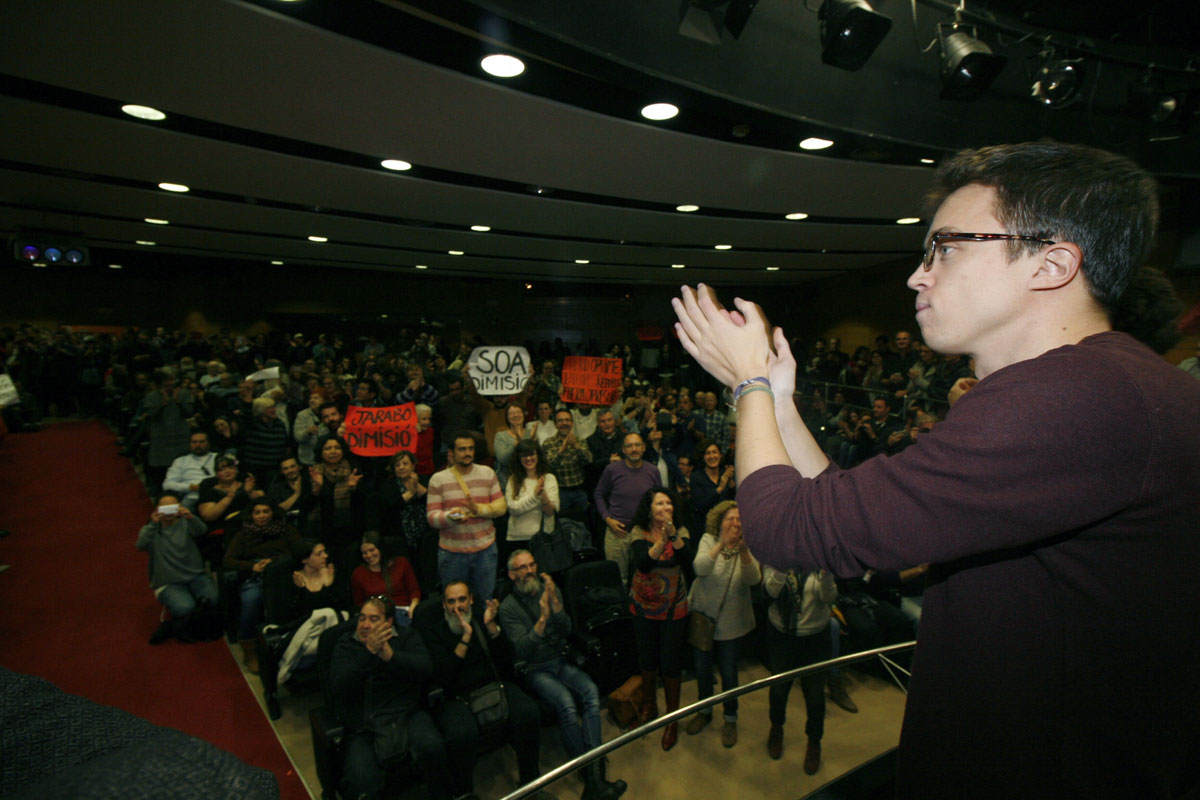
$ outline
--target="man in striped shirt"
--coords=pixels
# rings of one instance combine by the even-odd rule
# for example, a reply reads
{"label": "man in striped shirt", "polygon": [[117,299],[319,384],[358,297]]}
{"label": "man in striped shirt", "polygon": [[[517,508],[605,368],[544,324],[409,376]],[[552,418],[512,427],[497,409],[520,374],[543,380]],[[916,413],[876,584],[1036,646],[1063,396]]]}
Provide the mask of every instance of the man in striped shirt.
{"label": "man in striped shirt", "polygon": [[439,577],[444,587],[455,581],[463,581],[469,585],[477,604],[485,604],[493,596],[497,572],[497,550],[493,520],[505,514],[507,509],[503,493],[493,469],[474,463],[475,439],[469,432],[463,431],[454,436],[448,468],[431,476],[427,494],[427,519],[429,524],[440,531],[438,562]]}

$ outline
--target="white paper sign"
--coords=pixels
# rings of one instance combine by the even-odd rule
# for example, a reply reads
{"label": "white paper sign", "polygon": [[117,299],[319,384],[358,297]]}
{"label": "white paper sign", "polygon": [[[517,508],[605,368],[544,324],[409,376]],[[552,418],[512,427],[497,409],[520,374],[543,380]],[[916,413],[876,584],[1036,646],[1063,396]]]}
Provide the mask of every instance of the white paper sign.
{"label": "white paper sign", "polygon": [[522,391],[530,375],[530,356],[523,346],[499,346],[497,347],[478,347],[473,350],[468,360],[470,378],[479,394],[496,396],[513,394]]}
{"label": "white paper sign", "polygon": [[0,406],[6,406],[19,404],[19,396],[12,379],[8,374],[0,374]]}
{"label": "white paper sign", "polygon": [[260,370],[252,374],[247,376],[246,380],[258,381],[275,380],[279,380],[279,369],[277,366]]}

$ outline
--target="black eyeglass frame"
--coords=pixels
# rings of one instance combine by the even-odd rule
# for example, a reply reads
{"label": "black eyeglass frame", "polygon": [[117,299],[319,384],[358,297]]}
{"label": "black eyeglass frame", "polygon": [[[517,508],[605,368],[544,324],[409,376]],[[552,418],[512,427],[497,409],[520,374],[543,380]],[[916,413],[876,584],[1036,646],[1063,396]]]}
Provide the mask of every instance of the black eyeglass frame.
{"label": "black eyeglass frame", "polygon": [[989,233],[939,232],[933,234],[924,249],[922,262],[924,271],[928,272],[932,267],[937,246],[943,241],[997,241],[1002,240],[1036,242],[1045,245],[1053,245],[1059,242],[1040,237],[1014,234]]}

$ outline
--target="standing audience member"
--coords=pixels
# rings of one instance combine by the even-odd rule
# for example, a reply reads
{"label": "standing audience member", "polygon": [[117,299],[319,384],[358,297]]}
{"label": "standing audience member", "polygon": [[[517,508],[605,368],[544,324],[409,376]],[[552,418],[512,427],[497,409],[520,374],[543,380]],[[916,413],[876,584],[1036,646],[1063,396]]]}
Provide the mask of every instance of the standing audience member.
{"label": "standing audience member", "polygon": [[559,486],[562,513],[567,514],[575,512],[581,517],[587,513],[588,501],[585,489],[585,467],[591,460],[591,455],[586,445],[575,436],[573,418],[569,410],[561,409],[554,414],[556,433],[546,441],[543,448],[549,468],[556,475]]}
{"label": "standing audience member", "polygon": [[[645,493],[634,515],[629,554],[632,570],[630,610],[634,617],[634,629],[643,684],[644,702],[640,715],[643,722],[657,717],[657,676],[662,673],[667,714],[679,708],[682,661],[686,640],[688,611],[687,590],[682,564],[693,557],[688,532],[679,517],[673,491],[655,487]],[[677,741],[677,723],[671,723],[664,728],[661,744],[664,750],[670,750]]]}
{"label": "standing audience member", "polygon": [[[739,511],[736,502],[727,500],[719,503],[708,512],[705,532],[698,545],[694,561],[695,581],[690,592],[688,602],[691,614],[701,613],[714,620],[711,650],[693,648],[699,700],[711,697],[714,689],[713,665],[715,660],[721,674],[722,692],[738,687],[739,640],[756,627],[750,587],[762,583],[762,569],[743,542]],[[735,698],[724,703],[724,723],[721,736],[723,745],[728,749],[736,744],[738,702]],[[696,714],[686,727],[690,735],[698,734],[712,719],[711,711]]]}
{"label": "standing audience member", "polygon": [[494,472],[490,468],[475,463],[475,438],[465,430],[454,437],[450,465],[430,479],[427,500],[427,519],[430,526],[440,531],[438,560],[438,571],[443,587],[456,579],[467,581],[479,603],[492,598],[496,580],[498,561],[493,520],[507,512],[504,497]]}
{"label": "standing audience member", "polygon": [[242,459],[246,470],[255,475],[257,480],[262,487],[268,487],[277,470],[281,459],[290,452],[290,442],[286,424],[278,416],[279,408],[271,397],[260,397],[253,400],[251,419],[247,421],[242,452]]}
{"label": "standing audience member", "polygon": [[334,553],[334,563],[353,564],[364,522],[364,498],[358,491],[363,476],[349,460],[342,440],[332,435],[321,440],[318,446],[319,462],[309,469],[311,491],[318,503],[316,512],[319,523],[320,538]]}
{"label": "standing audience member", "polygon": [[299,412],[294,420],[293,437],[296,444],[298,461],[305,466],[312,466],[316,460],[315,445],[320,434],[321,421],[320,416],[320,409],[324,401],[323,396],[318,390],[308,394],[308,406]]}
{"label": "standing audience member", "polygon": [[704,440],[698,445],[697,450],[700,454],[701,464],[691,474],[690,483],[693,518],[698,521],[705,520],[709,510],[721,501],[734,499],[736,492],[734,464],[722,465],[723,455],[719,445],[715,441]]}
{"label": "standing audience member", "polygon": [[517,444],[511,459],[508,481],[505,485],[505,499],[509,516],[505,545],[501,550],[500,556],[505,562],[513,550],[526,544],[538,532],[553,533],[556,529],[556,514],[560,505],[559,489],[555,475],[549,472],[539,446],[532,440],[526,439]]}
{"label": "standing audience member", "polygon": [[158,492],[169,467],[177,456],[187,452],[190,432],[187,420],[194,413],[192,393],[177,387],[175,373],[167,368],[155,371],[154,387],[144,396],[142,405],[146,418],[149,443],[146,465],[147,478],[152,492]]}
{"label": "standing audience member", "polygon": [[[774,674],[829,659],[831,645],[828,630],[832,604],[838,595],[833,575],[825,571],[783,572],[767,567],[764,571],[764,589],[775,600],[768,609],[767,650],[768,666]],[[824,727],[826,671],[801,677],[801,686],[805,701],[807,719],[805,731],[808,738],[803,767],[807,775],[815,774],[819,768]],[[783,728],[792,681],[773,684],[769,690],[769,714],[771,724],[767,747],[769,756],[777,761],[783,755]]]}
{"label": "standing audience member", "polygon": [[624,435],[622,447],[623,459],[609,463],[604,469],[594,494],[596,508],[607,528],[604,540],[605,557],[617,563],[623,584],[629,581],[630,524],[642,500],[652,488],[661,486],[662,482],[657,467],[644,461],[645,446],[642,438],[637,432]]}
{"label": "standing audience member", "polygon": [[171,619],[162,623],[150,638],[149,644],[157,645],[183,630],[189,617],[201,603],[214,607],[218,598],[216,586],[205,571],[203,560],[195,540],[206,533],[206,526],[183,506],[176,495],[164,494],[159,499],[149,521],[139,532],[136,542],[137,549],[148,551],[150,589],[171,615]]}
{"label": "standing audience member", "polygon": [[514,449],[519,442],[527,438],[525,430],[525,415],[522,406],[511,404],[505,410],[506,427],[496,432],[492,444],[492,450],[495,455],[495,470],[498,480],[503,488],[507,480],[509,465]]}
{"label": "standing audience member", "polygon": [[411,451],[404,450],[396,453],[390,458],[386,476],[376,492],[376,526],[384,537],[400,537],[405,543],[404,555],[416,558],[419,552],[422,538],[429,529],[426,510],[427,491],[415,469],[416,459]]}

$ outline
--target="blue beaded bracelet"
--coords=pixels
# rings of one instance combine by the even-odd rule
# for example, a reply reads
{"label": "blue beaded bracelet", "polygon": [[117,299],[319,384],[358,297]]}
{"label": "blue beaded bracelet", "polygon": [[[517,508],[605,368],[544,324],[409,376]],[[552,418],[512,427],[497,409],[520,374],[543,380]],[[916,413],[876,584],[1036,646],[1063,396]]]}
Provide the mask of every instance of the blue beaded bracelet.
{"label": "blue beaded bracelet", "polygon": [[732,399],[735,404],[743,392],[752,384],[759,383],[769,390],[771,386],[768,378],[760,376],[744,380],[735,387],[732,393]]}

